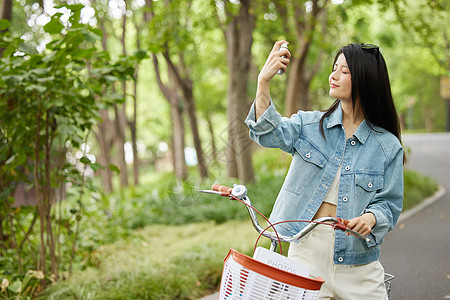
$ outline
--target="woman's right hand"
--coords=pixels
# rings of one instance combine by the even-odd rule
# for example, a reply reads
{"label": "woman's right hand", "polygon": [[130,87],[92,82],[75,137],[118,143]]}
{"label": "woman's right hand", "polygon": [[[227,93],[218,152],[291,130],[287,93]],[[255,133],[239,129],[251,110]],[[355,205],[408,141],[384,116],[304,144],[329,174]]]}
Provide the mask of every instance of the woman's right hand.
{"label": "woman's right hand", "polygon": [[269,82],[277,73],[280,68],[286,71],[291,55],[287,48],[280,48],[283,43],[287,43],[287,41],[282,40],[276,42],[273,47],[263,67],[258,76],[258,81],[262,81]]}

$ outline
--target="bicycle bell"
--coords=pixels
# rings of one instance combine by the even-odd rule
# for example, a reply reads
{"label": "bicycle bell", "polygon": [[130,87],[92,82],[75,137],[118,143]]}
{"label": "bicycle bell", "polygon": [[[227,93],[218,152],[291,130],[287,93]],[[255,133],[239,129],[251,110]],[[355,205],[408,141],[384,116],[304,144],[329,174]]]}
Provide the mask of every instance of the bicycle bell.
{"label": "bicycle bell", "polygon": [[242,200],[244,198],[247,196],[247,190],[246,186],[242,185],[240,185],[234,184],[233,187],[231,194],[235,197]]}

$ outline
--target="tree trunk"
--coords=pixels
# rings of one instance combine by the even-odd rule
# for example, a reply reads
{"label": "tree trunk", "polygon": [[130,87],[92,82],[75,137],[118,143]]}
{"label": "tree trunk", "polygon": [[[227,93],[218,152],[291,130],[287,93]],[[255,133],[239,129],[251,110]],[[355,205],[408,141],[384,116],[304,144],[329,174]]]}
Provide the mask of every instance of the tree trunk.
{"label": "tree trunk", "polygon": [[[40,105],[37,114],[37,124],[35,146],[35,158],[33,170],[34,181],[36,192],[36,197],[39,215],[40,225],[40,248],[39,259],[37,269],[43,271],[47,276],[46,259],[46,254],[45,231],[46,226],[45,221],[45,199],[41,193],[40,182],[39,184],[40,178],[39,165],[40,157],[39,153],[40,145],[40,137],[42,109]],[[45,281],[43,281],[43,285],[45,285]]]}
{"label": "tree trunk", "polygon": [[0,215],[0,256],[3,256],[3,251],[7,249],[6,244],[6,237],[4,233],[3,224],[3,217],[4,216]]}
{"label": "tree trunk", "polygon": [[100,162],[105,168],[100,171],[102,177],[103,187],[106,194],[109,194],[113,192],[112,177],[112,170],[108,167],[112,164],[110,150],[111,143],[111,139],[109,131],[111,127],[112,123],[109,117],[107,110],[100,110],[100,115],[102,122],[98,124],[98,133],[96,136],[100,149],[100,154],[99,158]]}
{"label": "tree trunk", "polygon": [[216,162],[218,157],[217,152],[216,144],[215,141],[214,128],[212,122],[212,117],[209,115],[207,118],[208,129],[210,134],[211,143],[210,144],[210,148],[207,149],[205,157],[209,158],[210,164]]}
{"label": "tree trunk", "polygon": [[170,105],[170,110],[173,129],[172,142],[172,156],[173,160],[174,172],[177,178],[182,179],[187,179],[187,166],[186,166],[184,150],[185,146],[185,134],[183,112],[183,104],[181,99],[177,99],[176,94],[172,100],[173,105]]}
{"label": "tree trunk", "polygon": [[[0,16],[0,20],[3,19],[7,19],[10,23],[12,19],[12,12],[13,4],[12,0],[3,0],[1,6]],[[0,57],[2,57],[5,48],[0,48]],[[10,29],[6,29],[5,31],[9,30]]]}
{"label": "tree trunk", "polygon": [[136,76],[136,80],[134,84],[134,92],[133,115],[133,120],[129,121],[129,125],[131,134],[132,145],[133,157],[133,174],[134,184],[135,186],[139,185],[139,165],[140,165],[137,148],[137,129],[136,125],[137,121],[137,101],[136,97],[137,93],[137,73]]}
{"label": "tree trunk", "polygon": [[52,168],[50,156],[53,142],[54,131],[50,132],[51,126],[54,122],[50,117],[49,113],[47,111],[45,121],[45,144],[44,149],[45,153],[44,158],[44,170],[45,180],[46,184],[44,189],[45,209],[46,227],[46,231],[47,245],[49,249],[51,273],[54,275],[56,280],[59,278],[57,263],[57,259],[55,245],[55,241],[53,233],[51,210],[51,208],[54,202],[54,193],[52,189],[51,179],[50,172]]}
{"label": "tree trunk", "polygon": [[[208,177],[208,172],[201,143],[200,135],[198,129],[198,125],[196,113],[195,102],[193,91],[193,85],[192,81],[188,78],[182,78],[181,71],[182,67],[176,67],[173,62],[169,54],[168,49],[166,49],[164,56],[170,70],[173,73],[176,84],[175,87],[179,88],[183,95],[186,105],[191,129],[198,162],[198,167],[201,178],[203,179]],[[180,60],[182,62],[182,56]]]}
{"label": "tree trunk", "polygon": [[198,124],[196,114],[195,101],[193,96],[192,88],[189,93],[189,97],[185,98],[187,106],[187,110],[191,129],[193,136],[194,145],[196,152],[198,163],[198,167],[201,178],[204,179],[208,177],[208,170],[206,164],[204,155],[200,136],[198,128]]}
{"label": "tree trunk", "polygon": [[[111,120],[107,109],[103,110],[100,110],[100,115],[103,121],[103,122],[98,125],[99,132],[96,136],[99,143],[101,154],[99,159],[101,163],[105,166],[105,169],[101,171],[103,184],[106,193],[110,193],[113,192],[113,187],[112,183],[113,173],[109,167],[113,162],[111,156],[111,150],[116,142],[117,137],[116,130],[110,130],[117,125],[117,113],[114,121]],[[103,33],[103,37],[101,43],[104,51],[108,51],[107,43],[108,37],[108,32],[105,27],[104,19],[100,19],[99,27]]]}
{"label": "tree trunk", "polygon": [[13,6],[12,0],[3,0],[2,3],[1,10],[0,19],[6,19],[11,22],[12,18],[12,4]]}
{"label": "tree trunk", "polygon": [[[168,60],[169,55],[165,53],[165,58],[168,65],[169,84],[166,84],[162,81],[158,59],[155,53],[152,54],[152,61],[154,66],[157,83],[164,97],[168,102],[170,106],[170,117],[172,125],[172,160],[174,172],[178,179],[186,180],[188,175],[184,152],[185,144],[185,134],[183,113],[184,109],[184,102],[178,97],[176,85],[181,83],[174,67],[170,67],[171,60]],[[150,21],[153,19],[154,15],[153,1],[147,0],[145,2],[148,10],[144,12],[144,21]]]}
{"label": "tree trunk", "polygon": [[251,48],[253,40],[252,35],[254,27],[254,17],[250,13],[250,0],[241,1],[239,14],[235,17],[231,12],[227,11],[228,23],[224,33],[227,45],[227,60],[229,72],[229,81],[227,97],[227,116],[229,124],[228,131],[228,146],[226,151],[228,163],[227,170],[228,177],[237,177],[243,183],[254,182],[254,173],[251,158],[251,141],[248,136],[248,129],[244,121],[248,111],[247,89],[248,81],[248,75],[251,65]]}
{"label": "tree trunk", "polygon": [[[118,155],[120,171],[120,184],[122,188],[128,187],[128,171],[126,162],[125,157],[125,151],[124,147],[126,142],[126,136],[125,131],[127,122],[126,109],[126,92],[127,86],[126,81],[123,81],[122,86],[122,91],[124,99],[124,103],[120,104],[121,105],[115,104],[114,106],[116,117],[116,126],[118,137],[117,141],[118,151]],[[122,54],[126,57],[127,53],[126,48],[126,23],[127,17],[125,12],[122,17],[122,33],[121,38],[122,50]],[[127,3],[125,0],[125,11]]]}
{"label": "tree trunk", "polygon": [[305,77],[306,68],[304,60],[294,58],[289,69],[288,85],[286,94],[285,115],[289,117],[300,109],[305,110],[311,110],[312,108],[309,93],[309,81]]}
{"label": "tree trunk", "polygon": [[[175,175],[180,179],[187,179],[187,168],[185,160],[184,149],[185,144],[184,141],[185,135],[183,115],[184,106],[183,101],[180,101],[177,95],[176,88],[163,83],[161,77],[158,59],[154,53],[152,59],[158,85],[163,95],[170,105],[170,109],[172,128],[172,162]],[[176,80],[173,73],[169,67],[169,81],[173,83]]]}
{"label": "tree trunk", "polygon": [[119,176],[120,178],[120,185],[123,189],[128,186],[128,178],[127,165],[125,159],[125,153],[124,149],[125,141],[125,125],[126,123],[124,115],[124,103],[120,108],[118,104],[114,104],[115,120],[115,127],[116,139],[115,137],[117,148],[117,161],[119,166],[120,172]]}
{"label": "tree trunk", "polygon": [[[133,172],[134,184],[135,186],[139,185],[139,168],[140,164],[137,147],[137,103],[138,91],[139,65],[136,65],[134,77],[133,90],[133,115],[132,120],[129,120],[129,125],[131,133],[132,146],[133,154]],[[136,31],[136,32],[140,32],[142,27],[138,25],[136,18],[136,14],[133,14],[133,19]],[[140,39],[141,35],[136,33],[136,44],[137,50],[141,50],[141,43]],[[144,16],[144,22],[145,20],[145,14]]]}
{"label": "tree trunk", "polygon": [[[291,59],[289,69],[288,88],[287,86],[285,105],[285,115],[290,116],[295,113],[300,109],[305,110],[312,110],[312,105],[310,99],[310,83],[312,78],[319,68],[321,61],[322,52],[321,50],[315,64],[308,64],[309,51],[315,37],[318,33],[318,24],[322,21],[322,35],[325,35],[327,14],[326,16],[326,8],[328,1],[311,0],[311,11],[307,12],[305,8],[305,1],[291,1],[293,14],[289,14],[285,7],[278,2],[274,2],[285,30],[289,31],[291,36],[296,36],[296,41],[292,44],[298,47],[290,50],[294,53]],[[289,25],[294,23],[294,27]]]}

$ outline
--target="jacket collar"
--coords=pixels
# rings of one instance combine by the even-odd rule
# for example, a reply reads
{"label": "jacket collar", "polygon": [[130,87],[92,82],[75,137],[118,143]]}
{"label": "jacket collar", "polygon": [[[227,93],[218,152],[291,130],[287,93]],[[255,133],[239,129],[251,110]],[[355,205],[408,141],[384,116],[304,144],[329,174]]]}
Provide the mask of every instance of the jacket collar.
{"label": "jacket collar", "polygon": [[[363,144],[365,143],[371,131],[371,127],[368,124],[365,119],[364,119],[359,126],[353,135]],[[343,124],[342,119],[343,114],[342,109],[340,103],[339,104],[337,108],[329,117],[328,121],[327,128],[331,128],[340,124],[342,129],[343,128]]]}
{"label": "jacket collar", "polygon": [[339,125],[343,126],[342,119],[343,114],[341,106],[341,104],[339,103],[337,108],[336,109],[329,117],[328,121],[327,128],[331,128],[335,126]]}

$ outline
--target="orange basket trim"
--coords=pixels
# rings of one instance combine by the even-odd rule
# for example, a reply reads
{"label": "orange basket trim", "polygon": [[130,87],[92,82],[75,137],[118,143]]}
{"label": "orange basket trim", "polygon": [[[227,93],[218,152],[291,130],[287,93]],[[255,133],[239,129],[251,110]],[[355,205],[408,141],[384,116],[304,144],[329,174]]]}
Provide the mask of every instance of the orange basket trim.
{"label": "orange basket trim", "polygon": [[320,277],[314,279],[301,276],[276,268],[256,260],[233,249],[231,249],[227,255],[224,260],[225,263],[232,255],[233,260],[248,269],[257,273],[265,276],[277,281],[294,286],[308,290],[320,290],[321,286],[325,281]]}

